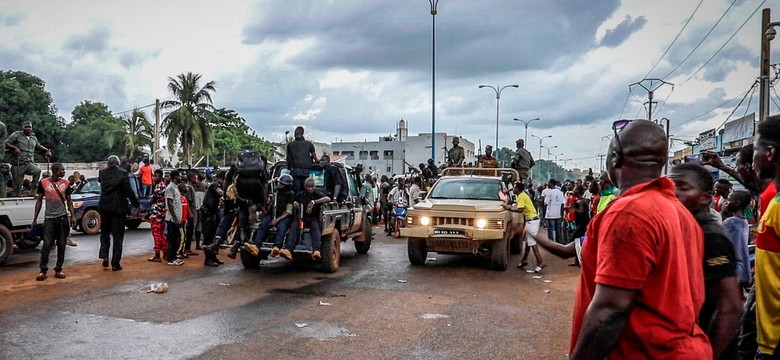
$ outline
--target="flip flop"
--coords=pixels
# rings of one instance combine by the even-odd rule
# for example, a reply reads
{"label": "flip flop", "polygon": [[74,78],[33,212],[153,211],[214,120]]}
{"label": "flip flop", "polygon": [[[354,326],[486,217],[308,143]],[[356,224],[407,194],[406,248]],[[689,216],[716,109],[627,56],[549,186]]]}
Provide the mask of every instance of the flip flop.
{"label": "flip flop", "polygon": [[543,265],[537,265],[535,269],[534,268],[534,272],[539,273],[537,272],[541,272],[547,265],[545,264],[541,264]]}

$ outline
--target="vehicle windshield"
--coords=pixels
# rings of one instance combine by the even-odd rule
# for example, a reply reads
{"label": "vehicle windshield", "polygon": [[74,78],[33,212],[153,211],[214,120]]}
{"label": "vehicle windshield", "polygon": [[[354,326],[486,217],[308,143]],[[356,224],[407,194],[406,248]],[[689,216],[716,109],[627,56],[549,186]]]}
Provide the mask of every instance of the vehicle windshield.
{"label": "vehicle windshield", "polygon": [[101,190],[101,186],[97,178],[91,178],[85,180],[83,186],[81,187],[77,193],[91,193],[100,194]]}
{"label": "vehicle windshield", "polygon": [[[315,182],[315,186],[319,187],[323,187],[325,184],[324,171],[321,169],[310,169],[309,172],[309,177],[310,177],[314,178]],[[284,174],[290,174],[290,170],[286,168],[282,168],[281,170],[280,168],[279,176],[283,175]]]}
{"label": "vehicle windshield", "polygon": [[501,200],[498,193],[502,190],[501,181],[498,179],[482,179],[460,178],[442,178],[433,188],[428,198],[437,199],[457,199],[480,200]]}

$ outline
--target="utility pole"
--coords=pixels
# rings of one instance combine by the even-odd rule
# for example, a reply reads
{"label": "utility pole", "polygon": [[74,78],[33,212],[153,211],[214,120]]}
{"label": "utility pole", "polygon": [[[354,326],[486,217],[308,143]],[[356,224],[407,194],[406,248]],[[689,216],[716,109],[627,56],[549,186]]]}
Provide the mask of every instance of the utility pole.
{"label": "utility pole", "polygon": [[156,98],[155,103],[155,116],[154,141],[154,145],[153,156],[155,164],[160,166],[159,161],[160,139],[160,131],[161,133],[160,124],[160,100]]}
{"label": "utility pole", "polygon": [[605,155],[604,154],[600,154],[597,156],[599,159],[599,173],[601,174],[603,171],[604,160],[603,160]]}
{"label": "utility pole", "polygon": [[763,122],[768,115],[770,106],[769,80],[770,62],[770,42],[775,36],[776,32],[772,26],[780,25],[780,23],[770,23],[771,8],[766,8],[762,11],[761,34],[760,71],[759,100],[759,123]]}
{"label": "utility pole", "polygon": [[[648,92],[648,102],[644,103],[648,105],[647,119],[652,121],[652,109],[654,102],[653,100],[655,91],[664,85],[670,85],[674,88],[674,84],[665,81],[661,79],[655,78],[646,78],[640,81],[629,85],[629,92],[636,86],[640,86]],[[645,83],[649,84],[646,87]]]}

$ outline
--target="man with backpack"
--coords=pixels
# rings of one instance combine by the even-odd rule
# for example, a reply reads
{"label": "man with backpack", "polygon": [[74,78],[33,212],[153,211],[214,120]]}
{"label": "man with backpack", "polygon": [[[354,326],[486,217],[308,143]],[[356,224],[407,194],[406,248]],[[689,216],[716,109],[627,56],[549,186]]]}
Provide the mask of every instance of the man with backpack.
{"label": "man with backpack", "polygon": [[233,244],[227,256],[235,260],[238,249],[250,239],[252,230],[249,223],[249,215],[252,210],[264,206],[267,202],[267,189],[266,185],[268,177],[266,166],[267,160],[255,150],[242,150],[238,155],[238,159],[228,172],[226,178],[226,187],[234,182],[237,193],[239,228],[237,240],[234,240]]}
{"label": "man with backpack", "polygon": [[291,142],[287,144],[286,151],[286,159],[288,167],[294,179],[294,191],[299,192],[303,190],[303,182],[309,175],[309,171],[313,164],[318,161],[315,149],[312,143],[304,138],[304,127],[298,126],[295,130],[294,135],[295,139]]}

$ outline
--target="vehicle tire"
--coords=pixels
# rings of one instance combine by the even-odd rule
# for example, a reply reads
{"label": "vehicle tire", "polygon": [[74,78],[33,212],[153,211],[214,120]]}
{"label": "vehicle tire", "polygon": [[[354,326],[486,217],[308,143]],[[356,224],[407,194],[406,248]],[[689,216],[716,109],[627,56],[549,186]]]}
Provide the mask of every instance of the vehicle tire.
{"label": "vehicle tire", "polygon": [[361,237],[364,241],[353,241],[356,249],[357,253],[361,254],[365,254],[369,251],[371,244],[373,240],[373,229],[370,223],[366,220],[363,227],[363,233]]}
{"label": "vehicle tire", "polygon": [[495,270],[503,271],[507,269],[508,263],[509,244],[509,240],[504,237],[500,240],[493,243],[491,251],[491,267]]}
{"label": "vehicle tire", "polygon": [[36,248],[40,245],[42,241],[42,237],[38,237],[34,239],[25,239],[23,238],[16,242],[16,246],[23,250],[34,249]]}
{"label": "vehicle tire", "polygon": [[142,220],[127,220],[126,223],[126,227],[131,230],[135,230],[138,229],[142,222]]}
{"label": "vehicle tire", "polygon": [[518,235],[513,237],[510,241],[510,254],[513,255],[521,254],[522,250],[523,243],[522,239],[522,235]]}
{"label": "vehicle tire", "polygon": [[239,251],[242,265],[243,265],[245,269],[256,269],[260,267],[261,258],[252,255],[247,251]]}
{"label": "vehicle tire", "polygon": [[337,271],[340,263],[340,257],[341,237],[338,231],[334,231],[331,235],[323,238],[321,245],[321,260],[324,272],[333,273]]}
{"label": "vehicle tire", "polygon": [[419,238],[408,238],[408,254],[409,260],[412,265],[424,265],[427,259],[427,252],[426,243],[425,239]]}
{"label": "vehicle tire", "polygon": [[10,232],[4,225],[0,225],[0,265],[5,264],[8,258],[12,255],[13,251],[14,242]]}
{"label": "vehicle tire", "polygon": [[82,228],[84,233],[88,235],[95,235],[100,232],[101,220],[101,214],[96,210],[92,209],[85,212],[82,217],[81,222]]}

